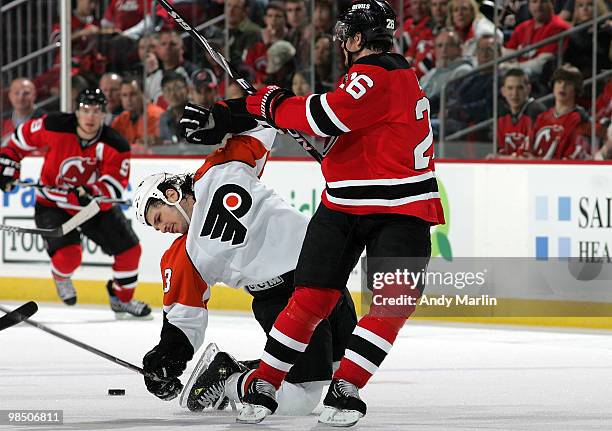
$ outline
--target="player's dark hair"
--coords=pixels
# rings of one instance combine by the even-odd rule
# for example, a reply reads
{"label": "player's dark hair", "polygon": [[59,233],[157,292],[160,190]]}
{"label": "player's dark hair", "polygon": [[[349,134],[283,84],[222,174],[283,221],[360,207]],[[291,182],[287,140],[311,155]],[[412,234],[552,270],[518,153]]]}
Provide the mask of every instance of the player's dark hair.
{"label": "player's dark hair", "polygon": [[562,66],[555,70],[550,80],[552,87],[556,81],[564,81],[572,83],[574,86],[576,97],[581,96],[583,89],[583,78],[581,73],[579,69],[573,66],[567,64]]}
{"label": "player's dark hair", "polygon": [[[187,174],[185,175],[178,175],[170,177],[160,184],[159,183],[158,189],[164,193],[168,190],[172,188],[176,190],[180,190],[183,196],[183,197],[190,196],[195,200],[195,197],[193,189],[194,178],[194,174]],[[149,208],[155,208],[165,204],[161,199],[151,198],[147,203],[147,209],[145,210],[145,214],[148,212]]]}

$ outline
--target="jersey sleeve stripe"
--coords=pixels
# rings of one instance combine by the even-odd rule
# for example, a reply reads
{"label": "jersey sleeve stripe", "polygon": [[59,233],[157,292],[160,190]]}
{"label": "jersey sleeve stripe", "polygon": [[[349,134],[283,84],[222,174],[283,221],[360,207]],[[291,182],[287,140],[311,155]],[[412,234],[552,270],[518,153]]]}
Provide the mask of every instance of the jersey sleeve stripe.
{"label": "jersey sleeve stripe", "polygon": [[31,146],[27,144],[25,139],[23,135],[23,124],[19,126],[18,127],[15,131],[12,138],[13,143],[19,148],[25,151],[32,151],[36,149],[36,147]]}
{"label": "jersey sleeve stripe", "polygon": [[124,189],[122,186],[116,179],[109,175],[104,175],[100,177],[100,181],[102,181],[103,182],[114,190],[115,198],[119,198],[122,196]]}
{"label": "jersey sleeve stripe", "polygon": [[324,110],[334,124],[337,127],[344,132],[350,132],[351,130],[338,118],[333,110],[330,106],[327,100],[327,93],[323,93],[320,98],[321,104]]}
{"label": "jersey sleeve stripe", "polygon": [[331,136],[327,134],[322,131],[317,124],[314,119],[311,110],[311,102],[313,98],[316,95],[310,95],[306,100],[306,115],[309,125],[315,134],[322,137],[327,137]]}
{"label": "jersey sleeve stripe", "polygon": [[204,341],[205,331],[208,321],[208,312],[206,308],[188,306],[178,303],[168,306],[164,306],[164,310],[168,322],[182,331],[189,340],[195,351],[197,351]]}
{"label": "jersey sleeve stripe", "polygon": [[[314,131],[321,130],[321,136],[337,136],[342,134],[345,131],[335,123],[323,106],[321,99],[322,95],[313,95],[307,99],[307,112],[309,123]],[[332,115],[339,121],[331,109],[329,109]],[[344,129],[347,127],[341,123]]]}

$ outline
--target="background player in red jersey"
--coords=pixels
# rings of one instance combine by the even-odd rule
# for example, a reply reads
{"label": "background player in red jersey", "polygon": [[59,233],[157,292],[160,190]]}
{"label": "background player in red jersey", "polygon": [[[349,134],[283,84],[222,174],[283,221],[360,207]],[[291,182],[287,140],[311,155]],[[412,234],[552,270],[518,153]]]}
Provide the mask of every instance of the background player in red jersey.
{"label": "background player in red jersey", "polygon": [[[328,316],[345,287],[349,275],[365,247],[369,264],[379,258],[401,258],[408,261],[402,269],[417,272],[424,271],[431,253],[430,226],[444,222],[433,164],[433,135],[429,119],[429,102],[419,85],[416,76],[403,56],[389,53],[396,27],[396,16],[389,4],[382,0],[356,0],[335,25],[335,39],[341,41],[348,73],[343,81],[334,91],[297,98],[288,90],[269,85],[247,99],[247,109],[276,127],[300,130],[312,135],[329,138],[325,146],[322,170],[327,183],[322,195],[322,203],[310,221],[295,273],[296,288],[287,306],[276,320],[259,367],[246,380],[246,405],[237,418],[242,422],[258,422],[276,410],[275,392],[294,362],[309,344],[313,330],[320,321]],[[394,310],[373,304],[354,330],[339,368],[335,373],[319,421],[333,425],[350,426],[366,413],[366,404],[359,398],[358,389],[364,386],[383,361],[413,308]],[[411,285],[408,294],[420,296],[423,285]]]}
{"label": "background player in red jersey", "polygon": [[[16,129],[8,145],[0,150],[0,189],[11,190],[15,181],[19,178],[20,161],[30,153],[43,147],[48,147],[40,177],[40,183],[50,187],[37,190],[35,210],[35,221],[38,228],[54,228],[62,224],[89,202],[94,196],[120,198],[127,186],[130,168],[130,152],[128,143],[113,129],[103,124],[107,100],[100,89],[88,89],[81,92],[77,99],[78,108],[74,114],[55,113],[27,121]],[[103,212],[61,238],[45,238],[45,247],[51,259],[51,270],[58,294],[65,304],[74,305],[78,299],[71,278],[74,271],[80,266],[82,256],[81,233],[99,245],[104,252],[114,257],[113,278],[107,284],[111,307],[119,318],[128,316],[145,317],[152,311],[147,304],[132,299],[137,280],[138,266],[141,250],[138,238],[132,229],[130,223],[118,207],[101,204]]]}
{"label": "background player in red jersey", "polygon": [[549,110],[540,114],[537,118],[527,147],[523,153],[524,157],[539,158],[546,160],[555,159],[578,159],[583,158],[590,152],[588,138],[589,117],[585,110],[576,104],[576,100],[581,94],[583,81],[580,71],[572,66],[562,66],[553,73],[551,80],[555,101],[555,105]]}
{"label": "background player in red jersey", "polygon": [[504,76],[501,89],[505,102],[502,113],[498,118],[497,140],[497,156],[514,158],[520,149],[527,147],[532,128],[538,115],[546,110],[543,105],[530,96],[531,87],[529,80],[525,71],[519,68],[508,69]]}

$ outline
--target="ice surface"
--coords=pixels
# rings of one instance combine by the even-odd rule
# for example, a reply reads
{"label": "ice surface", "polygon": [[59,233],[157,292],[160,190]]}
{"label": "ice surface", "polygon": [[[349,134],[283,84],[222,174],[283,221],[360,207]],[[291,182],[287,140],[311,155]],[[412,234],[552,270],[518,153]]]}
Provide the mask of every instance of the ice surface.
{"label": "ice surface", "polygon": [[[504,327],[443,325],[413,322],[404,327],[391,353],[361,395],[368,404],[368,414],[352,429],[387,430],[612,430],[612,349],[610,332],[533,330]],[[232,411],[195,413],[180,409],[177,399],[165,403],[147,392],[140,375],[81,349],[31,326],[22,324],[0,332],[0,409],[64,409],[64,426],[35,427],[42,430],[251,430],[292,430],[329,429],[317,423],[317,416],[299,417],[272,416],[258,426],[236,425]],[[115,321],[112,312],[107,308],[40,304],[40,309],[34,319],[70,336],[140,366],[142,356],[158,342],[162,316],[157,312],[153,321]],[[222,313],[212,310],[205,344],[212,341],[241,359],[257,359],[263,347],[264,335],[252,316]],[[107,396],[108,388],[126,388],[126,396]],[[183,377],[184,382],[195,364],[194,360]],[[11,310],[20,304],[5,303]],[[5,425],[1,429],[25,429]]]}

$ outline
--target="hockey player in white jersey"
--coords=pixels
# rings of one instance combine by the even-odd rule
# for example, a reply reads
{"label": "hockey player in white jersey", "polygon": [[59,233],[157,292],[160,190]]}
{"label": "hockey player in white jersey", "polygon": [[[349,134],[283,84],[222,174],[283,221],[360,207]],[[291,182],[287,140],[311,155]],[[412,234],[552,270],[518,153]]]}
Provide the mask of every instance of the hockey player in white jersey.
{"label": "hockey player in white jersey", "polygon": [[[191,135],[189,140],[209,144],[219,143],[227,131],[232,133],[225,146],[209,156],[194,175],[179,176],[161,173],[148,177],[140,183],[134,194],[134,206],[137,220],[162,232],[181,234],[164,254],[160,265],[164,289],[164,319],[160,343],[143,357],[144,370],[150,375],[144,379],[148,390],[160,398],[168,400],[177,396],[183,386],[178,378],[203,342],[207,323],[207,303],[214,291],[213,285],[221,282],[233,287],[242,288],[253,296],[252,310],[257,320],[267,334],[275,330],[272,326],[279,312],[284,309],[294,289],[293,274],[309,220],[292,207],[259,180],[277,132],[273,129],[263,127],[249,117],[239,117],[231,113],[243,110],[240,102],[226,101],[217,104],[210,110],[189,103],[185,120],[195,124],[186,131],[197,131],[197,136]],[[280,413],[302,415],[311,413],[321,399],[323,386],[331,379],[333,362],[342,357],[348,339],[356,323],[354,304],[347,292],[332,314],[316,328],[311,344],[291,371],[278,395]],[[226,353],[220,352],[190,391],[187,406],[192,410],[218,405],[224,397],[237,402],[241,400],[245,378],[249,372]]]}

